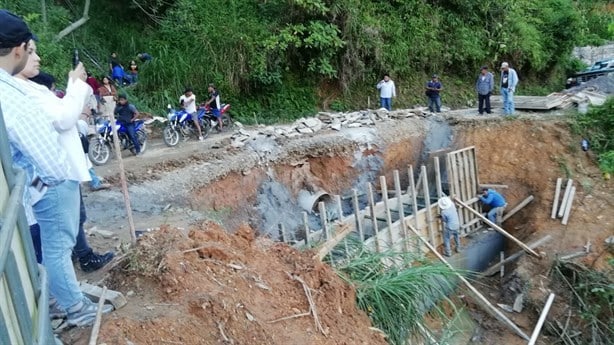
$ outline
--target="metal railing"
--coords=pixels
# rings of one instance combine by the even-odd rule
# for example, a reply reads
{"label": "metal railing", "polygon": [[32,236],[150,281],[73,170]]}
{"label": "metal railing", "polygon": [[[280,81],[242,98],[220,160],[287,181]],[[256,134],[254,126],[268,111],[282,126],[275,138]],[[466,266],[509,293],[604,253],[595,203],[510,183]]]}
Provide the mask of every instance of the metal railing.
{"label": "metal railing", "polygon": [[10,151],[3,114],[0,107],[0,187],[0,297],[0,344],[21,344],[28,345],[33,344],[46,345],[58,343],[51,330],[48,307],[49,295],[46,270],[43,266],[36,263],[32,240],[22,204],[23,194],[26,187],[26,176],[23,170],[13,171]]}

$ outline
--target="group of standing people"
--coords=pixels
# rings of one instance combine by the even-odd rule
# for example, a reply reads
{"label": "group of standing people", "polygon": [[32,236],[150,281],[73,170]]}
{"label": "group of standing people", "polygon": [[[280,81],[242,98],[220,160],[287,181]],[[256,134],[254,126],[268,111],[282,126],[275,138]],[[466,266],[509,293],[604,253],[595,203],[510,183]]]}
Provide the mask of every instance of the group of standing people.
{"label": "group of standing people", "polygon": [[[61,99],[46,87],[28,80],[39,72],[40,62],[34,36],[21,18],[5,10],[0,10],[0,69],[0,103],[7,130],[6,134],[10,145],[13,167],[26,171],[26,187],[22,201],[30,225],[38,225],[39,231],[40,259],[47,272],[51,298],[50,305],[51,316],[66,317],[68,325],[79,326],[91,325],[96,317],[98,306],[81,293],[71,258],[73,252],[78,256],[85,251],[92,253],[91,248],[78,247],[88,244],[80,241],[82,225],[85,214],[80,191],[80,183],[91,179],[83,151],[78,129],[78,120],[92,92],[86,83],[86,71],[80,62],[69,74],[65,96]],[[109,253],[97,258],[108,262],[114,254]],[[101,312],[106,314],[112,310],[111,305],[103,305]],[[33,232],[33,242],[37,241]]]}
{"label": "group of standing people", "polygon": [[[514,111],[514,94],[519,81],[517,73],[514,69],[510,67],[508,62],[503,62],[501,65],[500,90],[503,101],[503,109],[504,115],[513,115]],[[494,89],[494,77],[492,73],[488,71],[488,66],[481,66],[481,70],[476,80],[475,85],[475,89],[478,95],[478,112],[481,116],[485,111],[488,115],[492,113],[490,101],[490,97]],[[429,111],[434,112],[441,112],[441,93],[443,86],[437,74],[433,74],[430,80],[425,83],[425,94],[427,98]],[[380,94],[380,106],[390,111],[392,108],[392,98],[396,98],[396,90],[394,82],[390,78],[389,74],[384,74],[383,78],[376,86]]]}

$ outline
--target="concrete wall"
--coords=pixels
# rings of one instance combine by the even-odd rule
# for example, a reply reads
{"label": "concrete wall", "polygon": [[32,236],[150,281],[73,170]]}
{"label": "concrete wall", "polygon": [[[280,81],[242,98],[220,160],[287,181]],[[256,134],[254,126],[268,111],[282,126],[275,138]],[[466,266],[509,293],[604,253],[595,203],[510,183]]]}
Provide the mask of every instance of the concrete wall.
{"label": "concrete wall", "polygon": [[610,58],[614,58],[614,42],[609,42],[608,44],[601,46],[593,46],[577,47],[573,49],[572,55],[580,59],[588,65],[590,66],[595,62],[601,60]]}

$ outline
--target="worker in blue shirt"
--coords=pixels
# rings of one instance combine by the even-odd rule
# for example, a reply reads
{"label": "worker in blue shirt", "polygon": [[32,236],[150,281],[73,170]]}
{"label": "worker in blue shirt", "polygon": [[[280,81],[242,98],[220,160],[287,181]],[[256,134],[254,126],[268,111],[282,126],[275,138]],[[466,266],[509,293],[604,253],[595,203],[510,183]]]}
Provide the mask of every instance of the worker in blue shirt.
{"label": "worker in blue shirt", "polygon": [[481,195],[479,195],[479,200],[485,205],[489,205],[490,209],[488,213],[488,219],[492,222],[498,225],[501,225],[502,216],[504,211],[507,204],[505,198],[499,193],[492,189],[484,188]]}

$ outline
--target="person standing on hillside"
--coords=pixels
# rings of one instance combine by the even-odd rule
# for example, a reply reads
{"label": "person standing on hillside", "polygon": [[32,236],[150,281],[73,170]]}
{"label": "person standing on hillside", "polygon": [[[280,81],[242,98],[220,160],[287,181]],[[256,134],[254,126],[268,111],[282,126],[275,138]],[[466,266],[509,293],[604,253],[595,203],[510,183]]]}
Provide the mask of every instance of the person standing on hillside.
{"label": "person standing on hillside", "polygon": [[500,86],[501,94],[503,99],[503,103],[504,115],[513,115],[514,111],[514,93],[519,81],[518,76],[515,70],[509,66],[508,62],[503,62],[501,66],[501,82]]}
{"label": "person standing on hillside", "polygon": [[381,107],[391,111],[392,103],[392,98],[396,97],[396,91],[394,81],[391,80],[388,74],[384,74],[383,78],[376,86],[380,93],[380,101]]}
{"label": "person standing on hillside", "polygon": [[460,238],[459,234],[460,224],[458,213],[456,207],[450,198],[445,196],[438,200],[438,205],[440,209],[440,218],[442,219],[443,225],[444,254],[444,256],[451,256],[450,239],[452,237],[454,238],[455,246],[455,250],[458,254],[461,251]]}
{"label": "person standing on hillside", "polygon": [[426,88],[425,94],[428,99],[428,105],[429,111],[434,112],[441,112],[441,100],[440,93],[443,87],[439,79],[437,74],[433,74],[431,80],[426,83],[425,90]]}
{"label": "person standing on hillside", "polygon": [[490,96],[493,90],[494,86],[494,79],[493,74],[489,72],[487,66],[482,66],[481,71],[477,78],[475,86],[476,90],[478,94],[478,111],[480,115],[483,115],[484,111],[488,114],[491,114]]}
{"label": "person standing on hillside", "polygon": [[196,105],[196,96],[193,92],[191,88],[186,88],[183,95],[181,95],[179,100],[181,106],[190,116],[192,120],[198,131],[199,138],[198,136],[199,141],[203,141],[204,139],[202,135],[201,127],[198,119]]}
{"label": "person standing on hillside", "polygon": [[487,216],[490,221],[501,226],[503,213],[507,205],[505,198],[493,189],[483,188],[481,195],[477,195],[482,203],[490,207]]}

